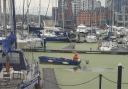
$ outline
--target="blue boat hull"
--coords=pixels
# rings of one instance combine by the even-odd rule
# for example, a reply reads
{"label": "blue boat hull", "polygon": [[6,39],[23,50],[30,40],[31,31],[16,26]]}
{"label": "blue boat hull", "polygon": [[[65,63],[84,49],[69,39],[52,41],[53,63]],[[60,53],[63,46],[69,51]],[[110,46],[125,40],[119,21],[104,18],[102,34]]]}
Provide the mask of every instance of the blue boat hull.
{"label": "blue boat hull", "polygon": [[66,37],[46,37],[46,40],[49,41],[60,41],[65,42],[69,42],[69,39]]}
{"label": "blue boat hull", "polygon": [[32,80],[23,82],[18,88],[19,89],[33,89],[37,83],[38,84],[40,83],[38,82],[39,78],[38,80],[39,76],[38,76],[33,79]]}
{"label": "blue boat hull", "polygon": [[78,65],[82,62],[78,61],[75,61],[71,59],[61,58],[50,57],[44,56],[40,56],[39,58],[39,62],[42,63],[51,63],[56,64],[69,65]]}

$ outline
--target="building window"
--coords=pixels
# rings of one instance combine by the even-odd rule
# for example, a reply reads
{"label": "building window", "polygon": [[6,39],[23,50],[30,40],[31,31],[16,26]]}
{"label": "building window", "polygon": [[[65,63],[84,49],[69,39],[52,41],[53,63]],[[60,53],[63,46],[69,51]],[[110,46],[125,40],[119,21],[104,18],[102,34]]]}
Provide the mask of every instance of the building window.
{"label": "building window", "polygon": [[118,26],[123,26],[123,23],[118,23]]}
{"label": "building window", "polygon": [[125,16],[125,20],[128,21],[128,16],[126,14]]}
{"label": "building window", "polygon": [[118,15],[118,20],[122,21],[123,20],[122,15]]}

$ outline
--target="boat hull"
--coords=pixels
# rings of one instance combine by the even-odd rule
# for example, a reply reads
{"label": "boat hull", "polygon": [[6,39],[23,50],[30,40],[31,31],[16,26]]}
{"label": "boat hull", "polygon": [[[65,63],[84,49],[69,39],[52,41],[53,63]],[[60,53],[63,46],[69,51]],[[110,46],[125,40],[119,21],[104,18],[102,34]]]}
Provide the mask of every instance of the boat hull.
{"label": "boat hull", "polygon": [[40,56],[39,59],[40,63],[51,63],[56,64],[69,65],[78,65],[82,62],[79,61],[75,61],[71,59],[64,58],[60,58],[50,57],[44,56]]}
{"label": "boat hull", "polygon": [[69,42],[69,39],[66,37],[46,37],[46,40],[49,41],[60,41],[65,42]]}
{"label": "boat hull", "polygon": [[31,89],[35,88],[38,83],[39,85],[39,76],[38,76],[33,79],[29,81],[26,81],[21,84],[18,89]]}

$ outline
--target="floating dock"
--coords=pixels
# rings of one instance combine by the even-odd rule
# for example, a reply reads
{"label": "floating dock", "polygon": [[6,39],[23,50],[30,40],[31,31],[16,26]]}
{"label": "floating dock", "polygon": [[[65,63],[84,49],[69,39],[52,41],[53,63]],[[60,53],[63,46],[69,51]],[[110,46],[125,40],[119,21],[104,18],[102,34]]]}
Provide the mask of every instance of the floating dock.
{"label": "floating dock", "polygon": [[42,84],[43,88],[41,89],[61,89],[57,84],[57,79],[56,81],[55,73],[53,68],[43,68],[43,82],[42,80],[43,86]]}
{"label": "floating dock", "polygon": [[29,51],[34,52],[46,52],[59,53],[72,53],[73,51],[77,51],[79,53],[92,54],[128,54],[128,51],[107,51],[93,50],[94,49],[88,50],[82,50],[68,49],[57,49],[59,50],[53,49],[48,49],[44,50],[43,48],[35,48],[31,49],[24,49],[22,50],[27,51],[31,52]]}

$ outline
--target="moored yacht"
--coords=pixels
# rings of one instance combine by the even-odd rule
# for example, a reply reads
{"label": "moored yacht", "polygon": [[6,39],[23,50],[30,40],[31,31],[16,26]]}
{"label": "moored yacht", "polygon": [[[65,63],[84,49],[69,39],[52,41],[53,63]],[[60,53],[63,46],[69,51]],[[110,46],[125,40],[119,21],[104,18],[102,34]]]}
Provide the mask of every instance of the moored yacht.
{"label": "moored yacht", "polygon": [[115,42],[109,41],[104,41],[100,43],[99,48],[100,51],[111,51],[111,49],[117,45]]}
{"label": "moored yacht", "polygon": [[16,40],[16,36],[12,33],[8,36],[7,36],[5,40],[3,40],[2,45],[2,50],[0,50],[0,89],[30,89],[37,88],[39,86],[40,80],[40,74],[38,62],[30,60],[33,62],[29,63],[25,57],[23,52],[22,50],[14,49],[14,47],[13,47]]}
{"label": "moored yacht", "polygon": [[86,38],[86,42],[90,43],[94,43],[97,42],[97,38],[96,35],[87,35]]}

